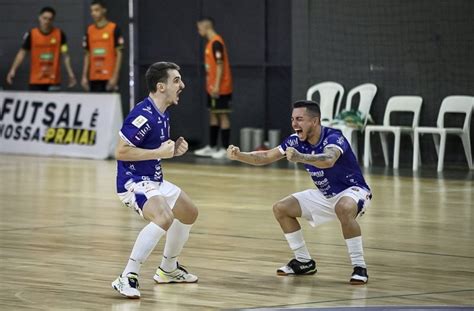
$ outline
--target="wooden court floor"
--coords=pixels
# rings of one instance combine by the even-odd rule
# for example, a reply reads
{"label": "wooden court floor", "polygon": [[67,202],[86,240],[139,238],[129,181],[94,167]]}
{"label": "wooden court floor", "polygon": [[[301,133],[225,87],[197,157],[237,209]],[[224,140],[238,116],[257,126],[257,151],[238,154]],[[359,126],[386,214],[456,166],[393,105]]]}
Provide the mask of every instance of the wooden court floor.
{"label": "wooden court floor", "polygon": [[138,232],[146,224],[137,215],[121,205],[115,195],[115,162],[72,159],[29,157],[0,155],[0,259],[2,270],[0,297],[0,310],[204,310],[254,308],[304,308],[330,306],[353,306],[474,305],[474,200],[472,180],[451,180],[385,176],[366,176],[374,192],[373,206],[361,220],[370,279],[368,286],[357,287],[347,284],[351,269],[338,223],[334,222],[316,229],[303,225],[306,241],[319,266],[317,275],[302,277],[277,277],[274,270],[290,259],[291,254],[271,211],[272,203],[283,196],[313,186],[304,170],[199,165],[168,162],[164,166],[165,177],[180,186],[193,198],[201,212],[180,261],[201,278],[198,284],[176,285],[155,285],[151,277],[161,259],[162,241],[144,266],[140,274],[142,299],[135,302],[121,298],[110,288],[110,284],[122,270]]}

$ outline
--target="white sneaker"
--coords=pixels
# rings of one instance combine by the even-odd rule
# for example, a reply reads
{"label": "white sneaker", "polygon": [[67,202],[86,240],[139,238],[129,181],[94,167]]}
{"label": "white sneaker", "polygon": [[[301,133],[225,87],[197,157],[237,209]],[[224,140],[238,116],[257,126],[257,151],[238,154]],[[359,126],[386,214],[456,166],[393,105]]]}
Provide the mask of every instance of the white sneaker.
{"label": "white sneaker", "polygon": [[178,268],[171,272],[166,272],[159,268],[157,269],[155,274],[153,278],[157,284],[175,283],[195,283],[198,281],[198,277],[194,275],[187,272],[184,267],[178,264]]}
{"label": "white sneaker", "polygon": [[111,283],[112,287],[122,295],[128,298],[135,299],[140,298],[140,293],[138,289],[139,287],[138,279],[138,275],[134,273],[128,273],[125,277],[119,276],[116,280]]}
{"label": "white sneaker", "polygon": [[198,156],[207,157],[211,157],[213,154],[217,152],[217,148],[215,147],[210,147],[209,145],[205,146],[205,147],[194,151],[194,155]]}
{"label": "white sneaker", "polygon": [[214,153],[213,153],[211,157],[214,159],[221,159],[226,158],[227,154],[227,153],[226,149],[222,148],[220,149]]}

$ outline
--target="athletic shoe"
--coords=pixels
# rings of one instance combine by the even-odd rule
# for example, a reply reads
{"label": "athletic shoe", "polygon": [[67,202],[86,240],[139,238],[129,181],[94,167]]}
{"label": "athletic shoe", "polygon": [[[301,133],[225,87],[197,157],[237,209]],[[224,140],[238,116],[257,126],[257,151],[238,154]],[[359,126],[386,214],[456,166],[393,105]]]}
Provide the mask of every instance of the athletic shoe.
{"label": "athletic shoe", "polygon": [[198,281],[198,277],[194,275],[187,272],[183,266],[178,264],[178,268],[171,272],[166,272],[159,267],[156,272],[153,278],[157,284],[177,283],[195,283]]}
{"label": "athletic shoe", "polygon": [[221,159],[226,158],[227,154],[227,153],[226,149],[222,148],[220,149],[214,153],[213,153],[211,157],[214,159]]}
{"label": "athletic shoe", "polygon": [[277,270],[277,275],[283,276],[294,275],[311,275],[316,273],[317,272],[316,265],[315,261],[311,259],[310,261],[306,262],[301,262],[296,259],[292,259],[288,264],[282,267]]}
{"label": "athletic shoe", "polygon": [[215,147],[211,147],[208,145],[203,148],[199,149],[195,151],[194,150],[194,155],[199,156],[206,157],[210,157],[215,153],[217,152],[217,148]]}
{"label": "athletic shoe", "polygon": [[362,285],[367,283],[368,281],[368,277],[367,270],[366,268],[355,266],[350,280],[350,284],[355,285]]}
{"label": "athletic shoe", "polygon": [[111,283],[112,287],[122,295],[128,298],[135,299],[140,298],[138,275],[135,273],[128,273],[125,277],[119,276],[116,280]]}

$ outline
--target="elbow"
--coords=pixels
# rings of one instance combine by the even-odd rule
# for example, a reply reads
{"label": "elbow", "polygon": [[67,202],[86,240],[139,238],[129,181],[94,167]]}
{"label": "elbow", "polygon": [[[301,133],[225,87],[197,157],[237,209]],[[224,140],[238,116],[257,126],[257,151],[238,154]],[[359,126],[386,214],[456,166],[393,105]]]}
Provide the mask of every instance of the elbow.
{"label": "elbow", "polygon": [[123,150],[119,149],[121,148],[116,148],[115,151],[114,155],[116,160],[124,161],[125,160],[124,158],[124,154]]}

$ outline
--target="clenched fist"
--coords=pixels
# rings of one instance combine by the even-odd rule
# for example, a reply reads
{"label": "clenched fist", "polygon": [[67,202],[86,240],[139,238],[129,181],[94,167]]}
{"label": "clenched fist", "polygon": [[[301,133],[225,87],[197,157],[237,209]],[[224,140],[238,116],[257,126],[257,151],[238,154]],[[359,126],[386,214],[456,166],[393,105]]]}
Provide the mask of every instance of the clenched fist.
{"label": "clenched fist", "polygon": [[167,159],[167,158],[171,158],[174,156],[175,152],[175,142],[171,140],[169,140],[165,142],[157,149],[158,158]]}
{"label": "clenched fist", "polygon": [[174,156],[180,156],[186,153],[188,149],[188,144],[186,140],[182,137],[179,137],[176,141],[174,147]]}
{"label": "clenched fist", "polygon": [[288,161],[296,163],[297,162],[300,160],[300,155],[301,155],[296,149],[292,147],[288,147],[286,150],[286,157]]}
{"label": "clenched fist", "polygon": [[233,145],[229,145],[228,149],[227,150],[227,155],[228,159],[233,160],[237,160],[238,155],[240,152],[240,151],[239,147]]}

